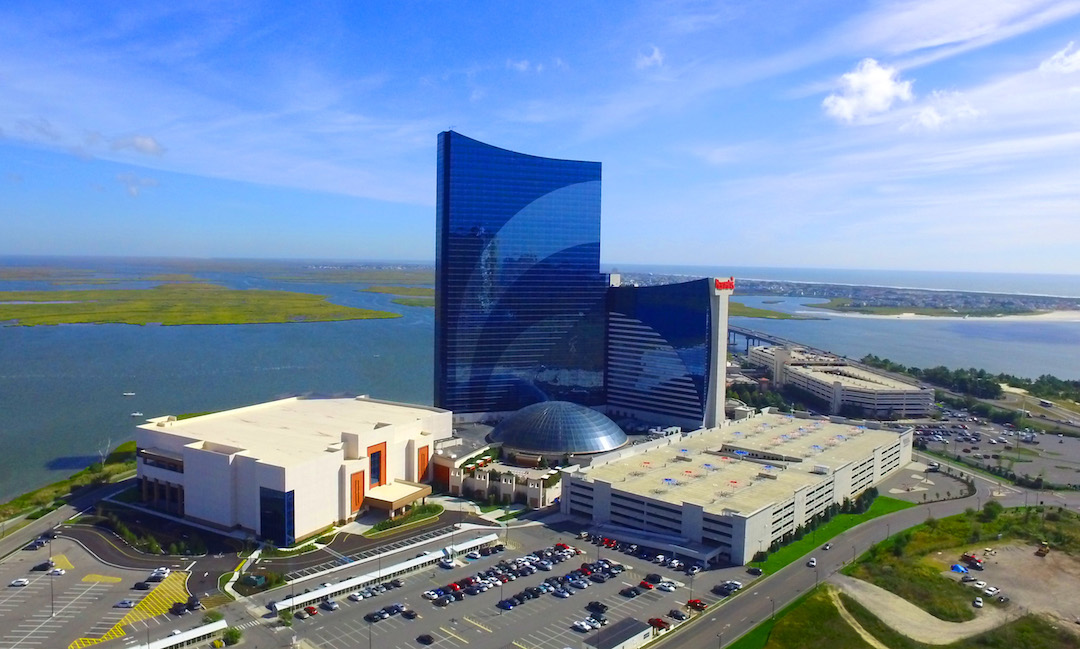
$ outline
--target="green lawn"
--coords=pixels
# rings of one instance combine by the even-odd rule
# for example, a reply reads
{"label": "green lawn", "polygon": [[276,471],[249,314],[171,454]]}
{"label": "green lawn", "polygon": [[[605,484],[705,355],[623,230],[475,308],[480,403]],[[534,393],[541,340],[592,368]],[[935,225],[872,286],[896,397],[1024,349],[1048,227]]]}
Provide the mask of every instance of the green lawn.
{"label": "green lawn", "polygon": [[[767,574],[771,574],[810,553],[832,538],[868,520],[915,506],[913,503],[878,495],[867,512],[860,514],[840,514],[821,526],[814,532],[809,533],[800,540],[791,543],[770,554],[764,563],[759,564]],[[840,547],[836,551],[843,551]]]}
{"label": "green lawn", "polygon": [[[762,649],[773,646],[770,642],[771,635],[776,627],[795,611],[809,598],[822,589],[816,588],[801,596],[787,606],[777,611],[775,618],[767,619],[733,643],[727,646],[727,649]],[[818,645],[802,644],[796,644],[795,647],[810,647]]]}
{"label": "green lawn", "polygon": [[86,323],[193,325],[311,322],[400,317],[400,314],[336,305],[326,301],[325,296],[283,291],[253,290],[235,290],[208,284],[165,284],[152,289],[118,290],[0,291],[0,321],[15,321],[22,326]]}

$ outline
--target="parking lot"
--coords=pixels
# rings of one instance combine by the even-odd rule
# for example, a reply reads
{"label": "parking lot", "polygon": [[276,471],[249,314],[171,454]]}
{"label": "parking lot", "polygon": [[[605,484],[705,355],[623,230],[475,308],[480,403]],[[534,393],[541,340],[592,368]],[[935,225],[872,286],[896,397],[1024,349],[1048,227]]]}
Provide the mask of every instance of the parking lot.
{"label": "parking lot", "polygon": [[[687,610],[686,601],[697,598],[712,606],[720,599],[709,590],[726,579],[751,580],[742,567],[705,571],[692,579],[686,573],[658,566],[648,561],[574,539],[570,535],[536,525],[514,529],[505,552],[479,559],[459,561],[455,568],[431,570],[406,578],[404,586],[356,603],[343,596],[336,600],[341,608],[332,612],[320,606],[317,614],[306,619],[294,619],[293,631],[324,649],[340,649],[369,646],[373,649],[417,649],[424,646],[417,637],[428,634],[434,642],[429,646],[477,649],[511,647],[519,649],[558,649],[579,644],[585,637],[604,632],[605,627],[584,633],[573,628],[573,624],[590,616],[585,607],[589,601],[601,601],[609,607],[605,614],[611,624],[628,617],[639,619],[662,618],[673,626],[678,622],[667,614],[673,609]],[[561,541],[581,549],[584,553],[553,566],[551,571],[541,571],[441,607],[423,598],[422,593],[494,567],[497,562],[521,557],[531,551],[549,547]],[[554,576],[560,576],[580,567],[584,561],[594,562],[598,556],[623,563],[627,570],[604,583],[588,582],[590,586],[563,600],[547,592],[507,611],[497,608],[496,603]],[[637,585],[650,572],[678,585],[674,593],[643,589],[640,595],[631,599],[618,594],[624,588]],[[393,603],[400,603],[419,614],[412,621],[399,614],[370,624],[363,616]],[[265,596],[266,601],[281,597]]]}
{"label": "parking lot", "polygon": [[[166,613],[176,600],[187,600],[186,573],[174,572],[170,577],[146,590],[133,590],[134,583],[147,578],[147,572],[116,568],[100,563],[76,543],[62,537],[37,550],[23,550],[9,556],[0,566],[0,649],[82,648],[135,633],[163,637],[181,621]],[[52,574],[45,564],[51,559],[54,569],[63,570],[63,574]],[[131,600],[131,608],[121,608],[116,605],[123,600]],[[24,586],[10,585],[19,578],[29,582]]]}

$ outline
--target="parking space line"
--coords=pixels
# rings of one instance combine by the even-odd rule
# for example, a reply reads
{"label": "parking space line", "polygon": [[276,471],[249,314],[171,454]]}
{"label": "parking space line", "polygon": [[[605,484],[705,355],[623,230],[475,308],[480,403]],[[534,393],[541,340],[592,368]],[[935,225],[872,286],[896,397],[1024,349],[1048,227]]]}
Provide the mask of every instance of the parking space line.
{"label": "parking space line", "polygon": [[189,574],[182,572],[172,572],[155,588],[136,604],[135,608],[125,615],[101,636],[96,638],[88,637],[79,638],[69,645],[67,649],[80,649],[125,636],[124,627],[138,621],[147,621],[168,611],[175,602],[179,601],[184,602],[189,594],[185,584]]}
{"label": "parking space line", "polygon": [[448,635],[458,640],[467,644],[469,643],[469,641],[450,630],[444,627],[440,626],[440,630],[444,632]]}
{"label": "parking space line", "polygon": [[466,616],[462,616],[463,620],[472,624],[484,631],[490,633],[494,633],[491,629],[484,625]]}

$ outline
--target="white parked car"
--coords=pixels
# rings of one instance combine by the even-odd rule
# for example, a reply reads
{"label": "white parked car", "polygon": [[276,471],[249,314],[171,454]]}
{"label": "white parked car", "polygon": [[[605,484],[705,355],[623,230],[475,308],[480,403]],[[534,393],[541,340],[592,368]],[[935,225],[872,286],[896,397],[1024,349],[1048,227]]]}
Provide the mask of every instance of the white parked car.
{"label": "white parked car", "polygon": [[116,608],[124,608],[129,609],[135,607],[136,603],[134,600],[126,599],[122,600],[115,605]]}
{"label": "white parked car", "polygon": [[66,574],[65,570],[61,568],[53,568],[49,573],[49,575],[57,576],[61,576]]}
{"label": "white parked car", "polygon": [[656,586],[657,589],[666,592],[674,592],[677,588],[675,584],[671,582],[662,582]]}
{"label": "white parked car", "polygon": [[809,567],[816,567],[817,563],[816,558],[812,557],[811,557],[807,563],[808,568]]}
{"label": "white parked car", "polygon": [[476,551],[471,551],[473,552],[470,552],[465,556],[469,559],[474,559],[472,560],[480,559],[481,557],[480,553]]}
{"label": "white parked car", "polygon": [[422,595],[423,599],[432,600],[436,599],[440,596],[433,591],[429,590],[430,591],[425,591]]}
{"label": "white parked car", "polygon": [[977,608],[982,608],[983,606],[983,599],[980,597],[976,597],[973,602],[973,606]]}
{"label": "white parked car", "polygon": [[29,585],[29,580],[25,578],[19,578],[10,582],[9,586],[16,587],[21,587]]}
{"label": "white parked car", "polygon": [[[358,592],[354,592],[349,594],[348,599],[355,602],[361,601],[364,597],[362,593]],[[427,593],[425,593],[426,598]]]}
{"label": "white parked car", "polygon": [[984,581],[979,580],[981,581],[976,581],[974,584],[975,587],[980,589],[984,589],[987,587],[987,583]]}
{"label": "white parked car", "polygon": [[996,595],[1000,592],[1000,588],[992,586],[984,589],[984,594],[987,596],[992,597]]}
{"label": "white parked car", "polygon": [[588,624],[581,620],[574,622],[572,626],[575,630],[586,633],[592,630],[592,628]]}

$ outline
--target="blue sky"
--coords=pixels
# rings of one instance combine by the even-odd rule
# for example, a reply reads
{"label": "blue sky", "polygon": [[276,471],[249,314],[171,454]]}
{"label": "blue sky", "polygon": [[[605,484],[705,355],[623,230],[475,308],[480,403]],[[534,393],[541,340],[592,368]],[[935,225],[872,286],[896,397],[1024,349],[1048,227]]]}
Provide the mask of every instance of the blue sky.
{"label": "blue sky", "polygon": [[602,259],[609,264],[635,263],[1080,273],[1080,0],[883,1],[574,2],[79,3],[63,2],[5,3],[0,9],[0,254],[34,254],[433,260],[436,134],[448,128],[513,151],[603,162]]}

